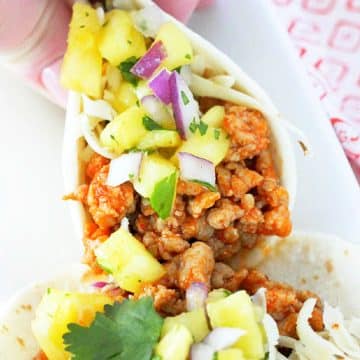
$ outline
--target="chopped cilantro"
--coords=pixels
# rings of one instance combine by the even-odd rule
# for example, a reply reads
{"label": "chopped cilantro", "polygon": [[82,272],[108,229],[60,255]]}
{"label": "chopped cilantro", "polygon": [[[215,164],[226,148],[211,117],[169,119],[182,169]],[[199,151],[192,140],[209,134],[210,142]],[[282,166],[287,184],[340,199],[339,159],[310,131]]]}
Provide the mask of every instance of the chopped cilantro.
{"label": "chopped cilantro", "polygon": [[218,354],[216,351],[213,355],[212,360],[218,360]]}
{"label": "chopped cilantro", "polygon": [[198,126],[195,120],[195,117],[190,124],[189,126],[189,130],[193,133],[195,133]]}
{"label": "chopped cilantro", "polygon": [[50,294],[51,292],[51,288],[47,288],[47,294]]}
{"label": "chopped cilantro", "polygon": [[266,352],[265,356],[263,360],[268,360],[269,358],[269,352]]}
{"label": "chopped cilantro", "polygon": [[208,125],[201,120],[200,121],[198,125],[198,128],[201,135],[202,136],[206,134],[208,127]]}
{"label": "chopped cilantro", "polygon": [[63,336],[65,346],[67,351],[71,353],[73,359],[78,360],[94,359],[99,360],[150,360],[152,357],[153,350],[160,336],[163,320],[156,312],[154,308],[153,301],[150,297],[145,297],[137,301],[125,299],[122,303],[116,302],[112,305],[106,305],[104,309],[104,313],[97,313],[95,319],[89,327],[84,327],[77,324],[70,324],[68,327],[69,332]]}
{"label": "chopped cilantro", "polygon": [[88,17],[89,16],[89,12],[85,12],[85,16]]}
{"label": "chopped cilantro", "polygon": [[128,174],[129,179],[132,180],[136,177],[135,176],[133,173],[129,173],[131,174]]}
{"label": "chopped cilantro", "polygon": [[174,69],[174,70],[180,74],[181,68],[181,66],[178,67]]}
{"label": "chopped cilantro", "polygon": [[193,133],[195,133],[198,128],[201,135],[202,136],[206,134],[208,127],[208,125],[202,121],[200,120],[201,121],[197,123],[195,118],[193,118],[193,119],[189,126],[189,130]]}
{"label": "chopped cilantro", "polygon": [[132,45],[132,41],[131,40],[127,40],[127,43],[130,45]]}
{"label": "chopped cilantro", "polygon": [[178,175],[176,170],[171,175],[165,178],[157,183],[152,194],[150,198],[150,203],[152,207],[161,219],[166,219],[171,213],[174,200],[176,193],[176,189],[177,177]]}
{"label": "chopped cilantro", "polygon": [[147,31],[148,28],[147,23],[145,19],[143,19],[140,23],[139,25],[140,29],[140,30],[145,31]]}
{"label": "chopped cilantro", "polygon": [[218,191],[216,187],[207,182],[199,180],[193,179],[191,181],[199,184],[205,187],[211,191],[213,192],[217,192]]}
{"label": "chopped cilantro", "polygon": [[128,58],[127,60],[121,63],[118,67],[124,79],[132,84],[132,85],[137,86],[139,79],[138,77],[131,73],[131,69],[135,64],[138,60],[135,56]]}
{"label": "chopped cilantro", "polygon": [[183,90],[182,92],[181,90],[181,97],[184,104],[185,105],[189,104],[190,100],[189,99]]}
{"label": "chopped cilantro", "polygon": [[138,99],[136,102],[137,107],[140,107],[140,101]]}
{"label": "chopped cilantro", "polygon": [[81,30],[82,29],[85,28],[85,25],[80,25]]}
{"label": "chopped cilantro", "polygon": [[113,137],[115,136],[111,134],[110,137],[112,140],[118,144],[119,144],[115,137]]}
{"label": "chopped cilantro", "polygon": [[142,120],[143,122],[143,126],[144,126],[146,130],[150,131],[155,130],[161,130],[163,129],[159,124],[149,117],[145,115]]}
{"label": "chopped cilantro", "polygon": [[220,137],[220,135],[221,133],[219,129],[214,129],[214,137],[217,141]]}
{"label": "chopped cilantro", "polygon": [[187,59],[191,60],[191,58],[192,58],[190,54],[186,54],[185,57]]}

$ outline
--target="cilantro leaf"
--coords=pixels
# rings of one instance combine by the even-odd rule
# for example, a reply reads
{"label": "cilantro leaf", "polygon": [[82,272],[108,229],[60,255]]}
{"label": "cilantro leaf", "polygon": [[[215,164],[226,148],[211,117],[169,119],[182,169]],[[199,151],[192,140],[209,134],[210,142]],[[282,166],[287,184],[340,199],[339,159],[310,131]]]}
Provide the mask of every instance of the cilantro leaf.
{"label": "cilantro leaf", "polygon": [[139,82],[139,78],[130,72],[131,69],[135,64],[138,60],[135,56],[131,57],[126,60],[119,65],[118,68],[121,72],[122,75],[124,79],[132,84],[132,85],[137,86],[138,82]]}
{"label": "cilantro leaf", "polygon": [[156,312],[153,305],[153,300],[149,297],[145,297],[137,301],[129,300],[125,300],[121,303],[116,302],[114,305],[106,305],[104,309],[105,313],[97,313],[95,319],[89,327],[84,327],[77,324],[70,324],[68,327],[69,331],[63,337],[66,350],[70,352],[75,360],[150,360],[152,356],[153,350],[160,336],[163,320]]}
{"label": "cilantro leaf", "polygon": [[193,133],[195,133],[197,129],[198,126],[196,122],[195,117],[191,122],[189,126],[189,130]]}
{"label": "cilantro leaf", "polygon": [[214,137],[217,141],[220,137],[220,133],[221,134],[219,129],[214,129]]}
{"label": "cilantro leaf", "polygon": [[201,120],[200,121],[198,125],[198,128],[201,135],[202,136],[206,134],[208,127],[208,125]]}
{"label": "cilantro leaf", "polygon": [[148,116],[145,115],[142,120],[144,126],[146,130],[152,131],[153,130],[163,130],[163,128],[156,122]]}
{"label": "cilantro leaf", "polygon": [[216,187],[207,182],[199,180],[193,179],[191,181],[199,184],[205,187],[209,190],[213,192],[217,192],[218,191]]}
{"label": "cilantro leaf", "polygon": [[176,193],[176,189],[177,177],[178,175],[176,170],[171,175],[165,178],[156,184],[153,192],[150,198],[150,203],[152,207],[161,219],[166,219],[170,215]]}
{"label": "cilantro leaf", "polygon": [[183,90],[182,92],[181,90],[181,97],[184,105],[185,105],[189,104],[190,100],[189,99]]}

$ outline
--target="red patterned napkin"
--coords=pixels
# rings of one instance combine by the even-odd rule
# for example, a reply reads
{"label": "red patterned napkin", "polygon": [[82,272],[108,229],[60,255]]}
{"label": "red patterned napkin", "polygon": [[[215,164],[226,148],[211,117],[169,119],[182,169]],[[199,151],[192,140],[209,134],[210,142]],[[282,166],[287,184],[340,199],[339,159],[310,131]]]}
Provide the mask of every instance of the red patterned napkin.
{"label": "red patterned napkin", "polygon": [[287,27],[290,36],[298,51],[300,56],[308,70],[309,76],[315,87],[322,104],[347,155],[360,182],[360,0],[273,0],[277,11]]}

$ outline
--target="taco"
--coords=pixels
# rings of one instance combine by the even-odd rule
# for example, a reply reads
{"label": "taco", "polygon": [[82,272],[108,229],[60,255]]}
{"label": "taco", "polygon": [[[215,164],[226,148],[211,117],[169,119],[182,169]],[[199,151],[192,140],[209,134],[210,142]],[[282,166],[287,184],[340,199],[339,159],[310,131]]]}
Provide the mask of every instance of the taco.
{"label": "taco", "polygon": [[[171,294],[164,292],[152,298],[151,293],[135,296],[120,289],[116,283],[108,281],[88,283],[85,267],[76,266],[68,269],[66,273],[51,280],[28,287],[12,299],[0,316],[0,359],[37,359],[134,359],[193,360],[290,359],[360,359],[360,308],[358,300],[359,277],[353,276],[358,264],[360,249],[332,236],[317,234],[299,234],[286,239],[280,244],[281,248],[256,269],[242,269],[235,273],[220,267],[212,277],[212,282],[222,286],[208,293],[201,283],[194,283],[186,299],[186,308],[179,310],[179,303],[169,301]],[[173,314],[165,314],[161,304],[168,302],[167,312],[172,308]],[[269,273],[289,284],[269,280]],[[327,255],[322,250],[326,243]],[[299,256],[299,249],[306,251]],[[289,285],[300,285],[297,289]]]}
{"label": "taco", "polygon": [[[68,46],[62,69],[62,83],[72,90],[67,109],[64,148],[64,170],[67,199],[74,200],[71,205],[76,228],[85,245],[85,263],[89,265],[94,275],[119,272],[111,265],[113,255],[125,246],[132,255],[138,248],[146,251],[147,261],[131,260],[122,276],[130,280],[130,285],[120,281],[125,290],[135,292],[145,283],[150,283],[161,278],[173,262],[194,252],[210,257],[208,275],[194,274],[193,278],[170,286],[184,291],[192,282],[208,282],[216,263],[223,263],[244,249],[250,249],[274,236],[289,236],[292,227],[290,213],[295,196],[295,172],[292,147],[280,116],[264,92],[223,54],[206,41],[166,14],[149,1],[126,2],[126,10],[115,8],[110,10],[83,4],[75,4],[69,33]],[[111,240],[123,221],[127,223],[132,237],[120,236],[119,240]],[[108,247],[102,260],[99,252]]]}

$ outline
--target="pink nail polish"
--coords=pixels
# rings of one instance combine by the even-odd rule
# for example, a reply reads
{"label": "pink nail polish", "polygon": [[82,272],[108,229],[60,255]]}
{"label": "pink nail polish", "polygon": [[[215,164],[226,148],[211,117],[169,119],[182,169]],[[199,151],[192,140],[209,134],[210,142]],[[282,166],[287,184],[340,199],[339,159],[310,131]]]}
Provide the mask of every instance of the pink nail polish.
{"label": "pink nail polish", "polygon": [[59,79],[60,68],[62,63],[62,59],[58,59],[60,60],[54,62],[54,63],[47,67],[42,71],[41,78],[42,83],[48,91],[57,104],[63,107],[66,107],[67,99],[67,92],[61,85]]}

